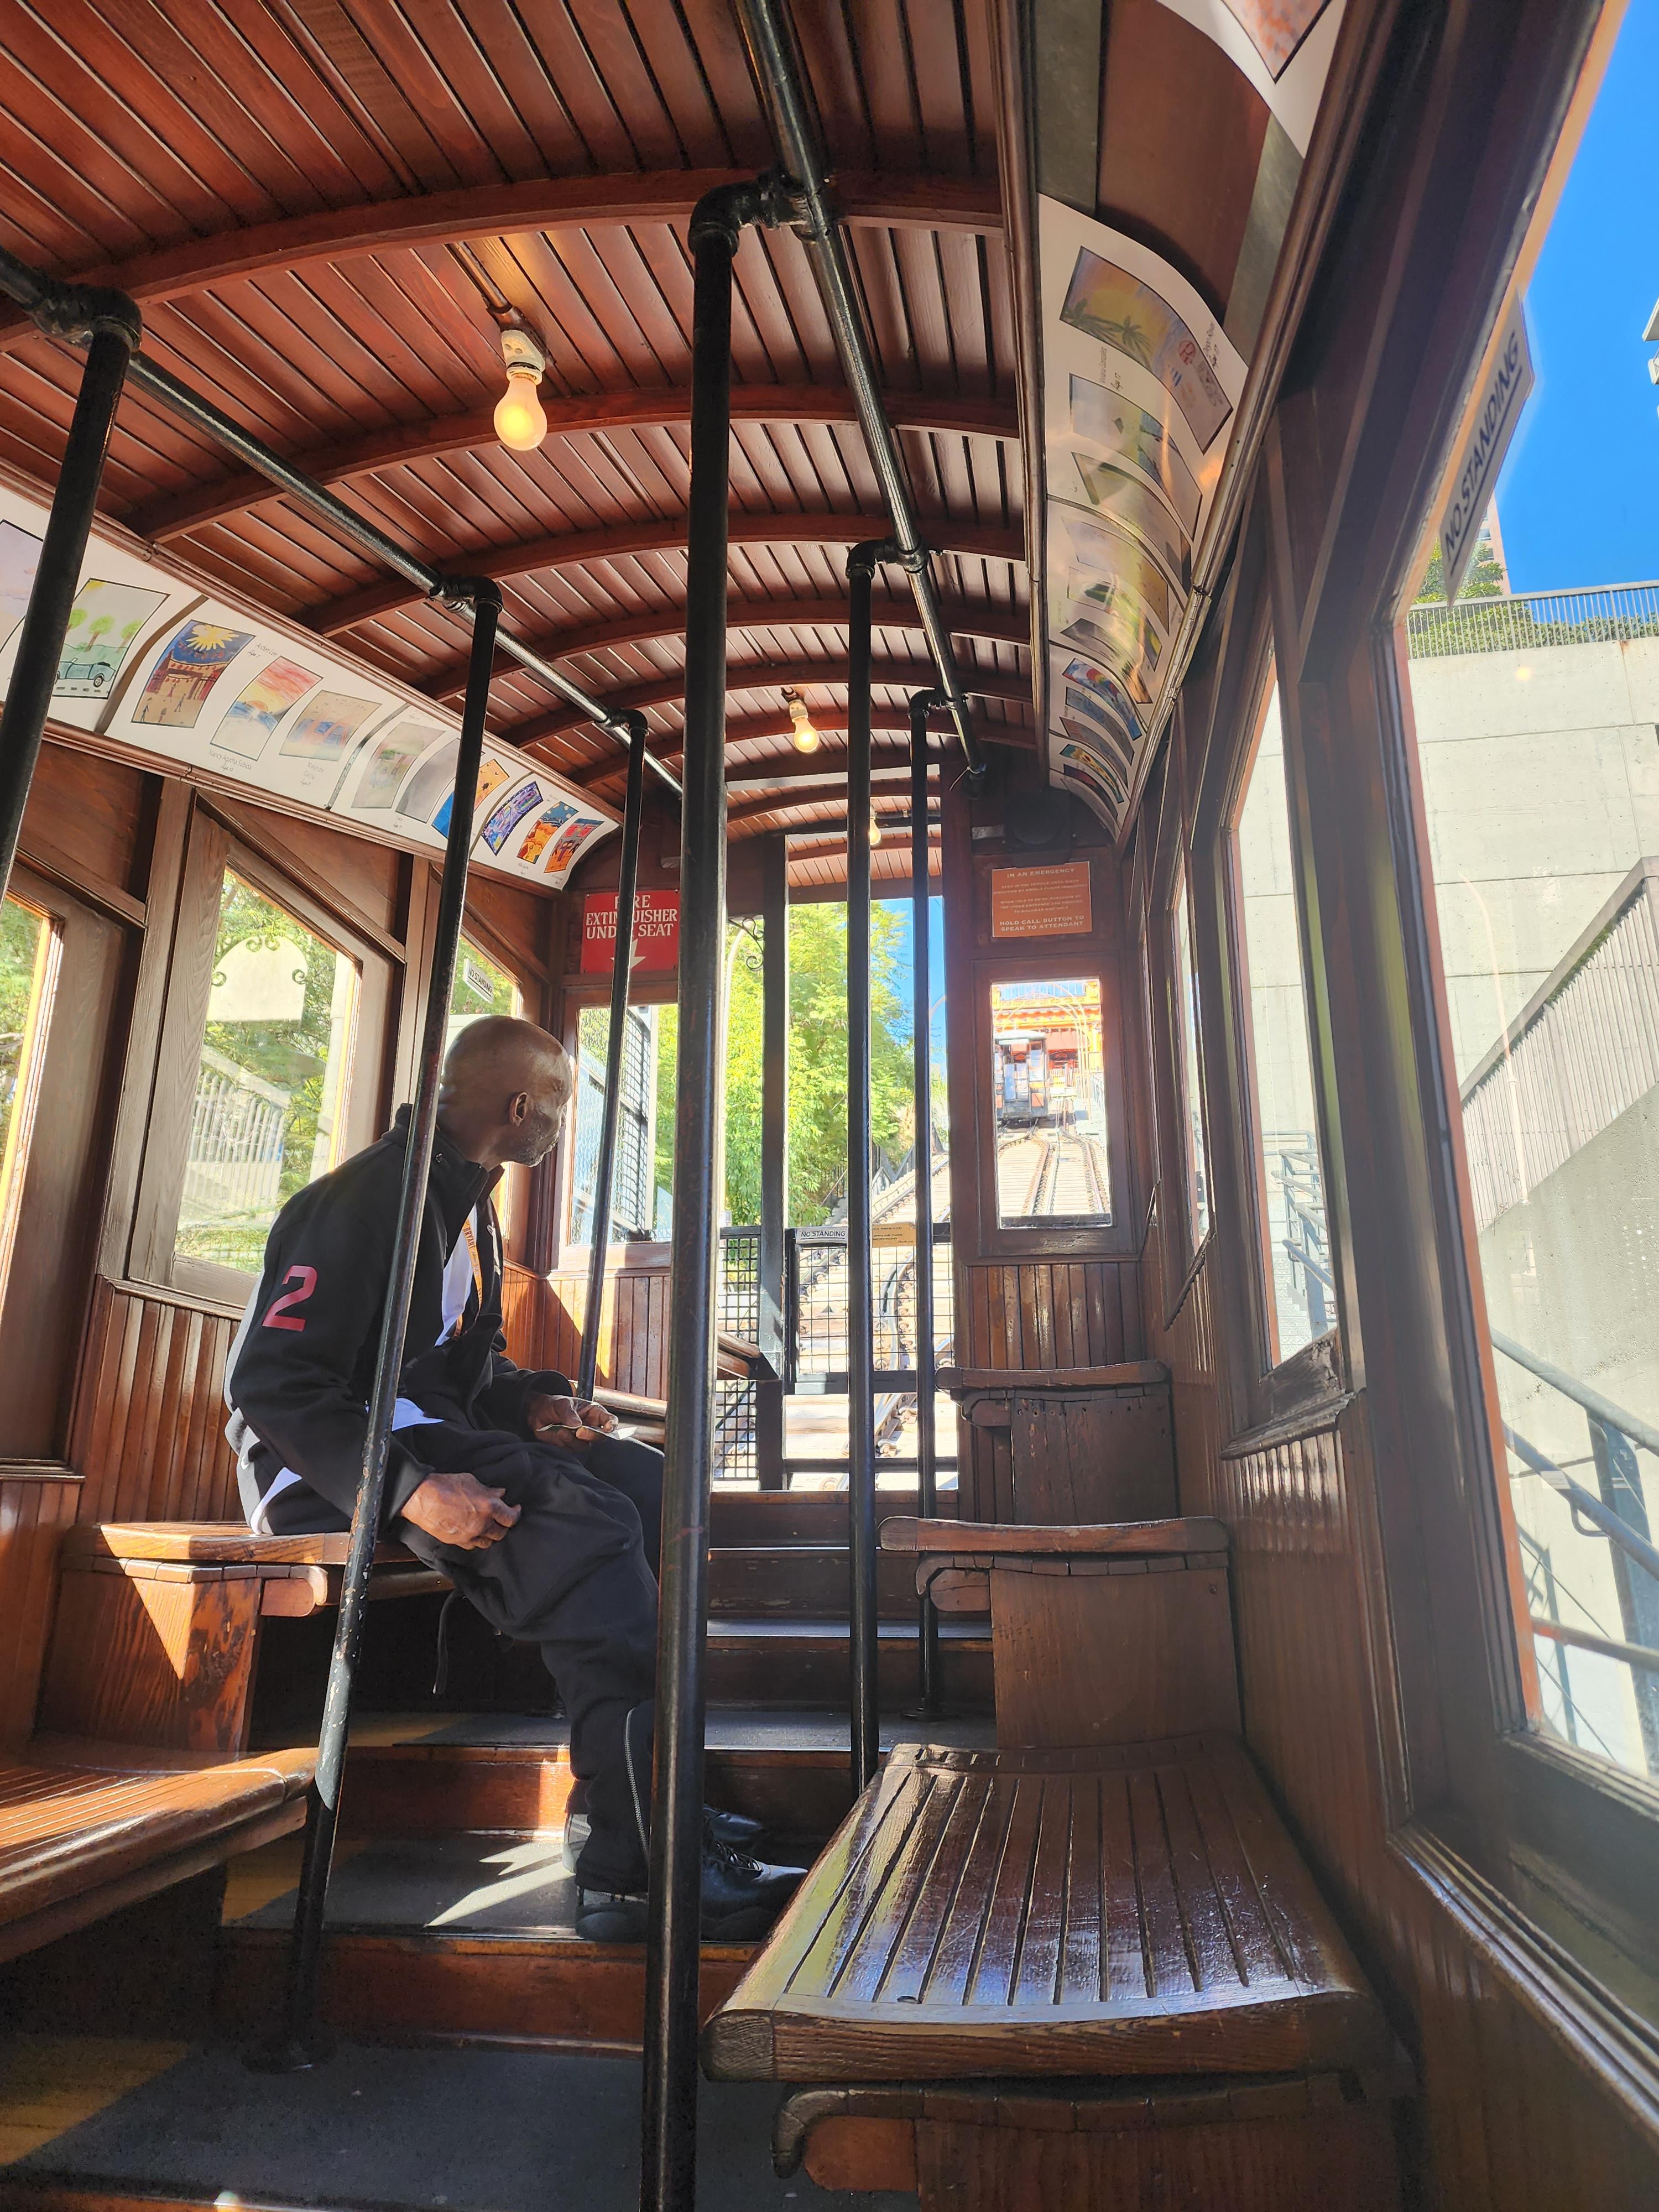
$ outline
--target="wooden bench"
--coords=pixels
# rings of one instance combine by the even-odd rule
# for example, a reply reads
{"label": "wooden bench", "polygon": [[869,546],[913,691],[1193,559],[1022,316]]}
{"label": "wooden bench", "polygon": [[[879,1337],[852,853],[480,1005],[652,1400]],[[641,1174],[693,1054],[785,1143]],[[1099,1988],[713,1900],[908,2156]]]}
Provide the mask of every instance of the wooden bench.
{"label": "wooden bench", "polygon": [[1240,1726],[1228,1569],[1229,1533],[1218,1520],[1190,1517],[1136,1522],[1031,1526],[893,1518],[881,1526],[882,1549],[915,1555],[917,1593],[930,1595],[940,1612],[991,1610],[997,1737],[1002,1744],[1061,1745],[1133,1742]]}
{"label": "wooden bench", "polygon": [[845,1820],[739,1985],[704,2031],[704,2065],[713,2077],[827,2085],[786,2105],[779,2148],[827,2187],[920,2189],[923,2209],[1018,2206],[1024,2212],[1211,2204],[1235,2212],[1381,2212],[1396,2203],[1388,2104],[1399,2087],[1396,2051],[1388,2025],[1238,1741],[1223,1735],[1115,1747],[896,1751]]}
{"label": "wooden bench", "polygon": [[0,1755],[0,1961],[13,1959],[301,1826],[315,1757],[310,1747],[211,1765],[126,1746],[39,1736],[19,1753]]}
{"label": "wooden bench", "polygon": [[[58,1603],[44,1674],[38,1726],[55,1734],[237,1759],[246,1751],[261,1623],[272,1616],[295,1620],[337,1604],[349,1540],[346,1535],[257,1535],[240,1522],[77,1525],[62,1540]],[[423,1566],[399,1546],[380,1547],[368,1591],[377,1600],[447,1590],[447,1578]]]}

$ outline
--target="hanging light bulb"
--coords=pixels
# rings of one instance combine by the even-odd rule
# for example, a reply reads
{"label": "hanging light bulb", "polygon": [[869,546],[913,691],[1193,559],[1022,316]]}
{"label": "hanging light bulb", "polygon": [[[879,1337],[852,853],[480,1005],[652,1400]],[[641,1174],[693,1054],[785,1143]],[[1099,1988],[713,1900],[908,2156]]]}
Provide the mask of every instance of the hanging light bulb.
{"label": "hanging light bulb", "polygon": [[507,374],[507,387],[494,412],[494,428],[501,443],[513,451],[527,453],[536,450],[547,434],[548,419],[538,397],[538,386],[545,368],[545,354],[540,343],[530,331],[510,325],[501,331],[501,350]]}
{"label": "hanging light bulb", "polygon": [[812,723],[806,706],[797,691],[786,687],[782,694],[792,723],[792,742],[798,750],[807,754],[817,749],[819,742],[819,733]]}
{"label": "hanging light bulb", "polygon": [[870,819],[869,842],[872,848],[879,846],[882,842],[882,833],[878,817],[872,805]]}

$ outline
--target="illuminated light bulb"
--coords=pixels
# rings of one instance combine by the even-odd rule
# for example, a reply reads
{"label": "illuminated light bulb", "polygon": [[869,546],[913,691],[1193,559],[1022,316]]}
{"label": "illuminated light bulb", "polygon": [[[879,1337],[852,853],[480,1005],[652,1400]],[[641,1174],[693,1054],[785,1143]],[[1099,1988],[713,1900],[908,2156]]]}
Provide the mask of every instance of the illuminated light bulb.
{"label": "illuminated light bulb", "polygon": [[819,742],[819,733],[811,721],[806,706],[797,692],[787,689],[783,694],[792,725],[792,742],[798,750],[807,753],[816,750]]}
{"label": "illuminated light bulb", "polygon": [[870,819],[869,842],[872,848],[882,842],[882,833],[878,817],[872,809]]}
{"label": "illuminated light bulb", "polygon": [[540,401],[538,388],[545,368],[545,355],[539,343],[528,331],[510,325],[501,332],[501,349],[507,374],[507,388],[495,407],[493,421],[496,434],[505,447],[518,453],[537,450],[547,434],[548,420]]}

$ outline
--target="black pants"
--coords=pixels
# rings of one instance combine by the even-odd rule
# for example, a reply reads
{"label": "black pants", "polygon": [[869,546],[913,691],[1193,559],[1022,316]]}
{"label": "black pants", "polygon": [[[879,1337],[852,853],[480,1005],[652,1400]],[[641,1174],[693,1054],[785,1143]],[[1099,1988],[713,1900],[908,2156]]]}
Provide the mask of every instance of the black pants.
{"label": "black pants", "polygon": [[[643,1883],[656,1636],[656,1563],[660,1520],[661,1455],[642,1445],[606,1437],[589,1445],[587,1460],[510,1435],[438,1421],[406,1432],[410,1449],[436,1472],[468,1472],[521,1509],[520,1521],[495,1545],[477,1552],[445,1546],[400,1518],[391,1532],[422,1560],[449,1575],[455,1587],[495,1629],[516,1639],[538,1644],[570,1716],[572,1772],[586,1781],[592,1835],[581,1869],[592,1887],[626,1888]],[[312,1492],[288,1492],[273,1503],[269,1519],[277,1533],[297,1533],[301,1498],[313,1507],[305,1527],[344,1525],[337,1513]]]}

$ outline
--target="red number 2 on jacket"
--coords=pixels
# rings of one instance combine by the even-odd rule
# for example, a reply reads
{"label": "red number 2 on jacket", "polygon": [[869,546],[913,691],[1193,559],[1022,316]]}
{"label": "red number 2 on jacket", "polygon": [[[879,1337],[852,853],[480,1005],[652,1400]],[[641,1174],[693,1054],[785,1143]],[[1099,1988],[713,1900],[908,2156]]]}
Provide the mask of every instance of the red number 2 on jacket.
{"label": "red number 2 on jacket", "polygon": [[313,1267],[295,1264],[286,1272],[283,1291],[273,1301],[264,1317],[263,1327],[302,1332],[307,1324],[305,1318],[293,1315],[289,1310],[309,1298],[315,1288],[318,1273]]}

